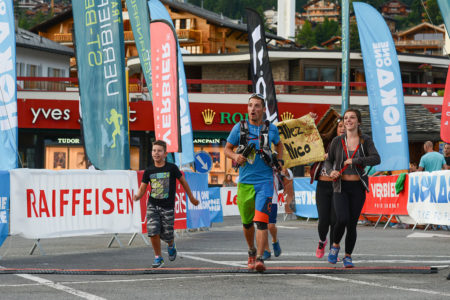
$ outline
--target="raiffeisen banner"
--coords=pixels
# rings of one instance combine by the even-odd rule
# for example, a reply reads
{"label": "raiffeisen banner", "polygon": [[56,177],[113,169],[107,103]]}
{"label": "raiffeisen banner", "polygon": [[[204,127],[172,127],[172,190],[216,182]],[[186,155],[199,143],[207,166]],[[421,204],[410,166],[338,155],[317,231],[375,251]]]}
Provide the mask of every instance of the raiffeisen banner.
{"label": "raiffeisen banner", "polygon": [[17,104],[16,75],[16,48],[15,31],[13,7],[13,2],[10,0],[0,1],[0,170],[8,170],[17,168],[18,132]]}
{"label": "raiffeisen banner", "polygon": [[356,16],[363,58],[371,118],[372,136],[376,147],[381,157],[381,164],[375,167],[377,171],[398,170],[405,170],[409,168],[409,158],[408,141],[401,76],[396,50],[389,30],[382,16],[370,5],[359,2],[353,2]]}
{"label": "raiffeisen banner", "polygon": [[[180,123],[180,129],[182,149],[181,159],[177,153],[175,156],[175,161],[177,165],[182,165],[194,162],[194,155],[193,134],[189,104],[188,93],[186,78],[182,56],[178,41],[177,40],[178,56],[178,69],[179,83]],[[162,3],[158,0],[150,0],[148,3],[150,11],[150,17],[153,19],[163,19],[168,21],[173,27],[173,23],[168,12]]]}
{"label": "raiffeisen banner", "polygon": [[72,5],[74,21],[77,62],[84,142],[87,156],[91,163],[97,168],[102,170],[121,169],[130,169],[128,111],[125,78],[125,58],[123,25],[121,1],[112,1],[92,0],[90,1],[72,1]]}
{"label": "raiffeisen banner", "polygon": [[150,18],[148,8],[146,1],[138,0],[126,0],[127,10],[133,33],[136,46],[139,56],[143,73],[147,86],[150,97],[152,97],[152,88],[151,65],[150,33],[150,29],[148,25],[150,22]]}
{"label": "raiffeisen banner", "polygon": [[10,171],[10,199],[11,209],[10,234],[32,239],[41,238],[51,238],[77,236],[111,233],[136,233],[142,231],[141,220],[140,203],[133,200],[133,196],[138,189],[136,171],[120,170],[99,171],[87,170],[64,170],[58,171],[20,168]]}
{"label": "raiffeisen banner", "polygon": [[278,123],[278,108],[275,90],[270,61],[269,60],[268,51],[266,42],[264,25],[260,16],[256,11],[247,8],[246,10],[248,19],[247,24],[249,44],[249,49],[251,57],[251,72],[253,91],[263,95],[266,101],[266,112],[265,119],[269,120],[272,123]]}
{"label": "raiffeisen banner", "polygon": [[167,142],[167,152],[179,152],[181,147],[180,138],[178,83],[177,45],[176,34],[172,26],[165,20],[156,20],[151,22],[150,27],[151,36],[153,87],[153,106],[155,130],[155,139]]}

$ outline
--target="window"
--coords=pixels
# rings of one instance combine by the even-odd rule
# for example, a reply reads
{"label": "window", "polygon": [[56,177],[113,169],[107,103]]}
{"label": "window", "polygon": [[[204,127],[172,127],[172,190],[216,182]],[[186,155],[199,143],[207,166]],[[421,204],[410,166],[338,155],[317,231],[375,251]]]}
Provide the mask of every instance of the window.
{"label": "window", "polygon": [[307,81],[319,81],[319,68],[315,67],[305,67],[304,72],[304,80]]}
{"label": "window", "polygon": [[[45,153],[45,168],[52,170],[79,169],[87,169],[87,163],[85,158],[85,154],[84,150],[82,146],[68,146],[64,145],[56,146],[52,145],[50,146],[46,146]],[[139,170],[139,147],[131,146],[130,149],[130,168],[133,170]],[[27,155],[34,155],[34,151],[33,153],[27,153]]]}
{"label": "window", "polygon": [[336,81],[337,67],[332,66],[322,67],[315,67],[309,66],[304,68],[304,80],[307,81]]}
{"label": "window", "polygon": [[[40,66],[30,64],[26,64],[28,65],[25,65],[25,74],[21,75],[23,76],[36,77],[41,77],[42,75],[42,67]],[[40,89],[41,87],[41,82],[31,81],[26,81],[24,84],[24,88],[27,89]]]}
{"label": "window", "polygon": [[186,19],[180,19],[180,29],[187,29],[186,24],[187,24]]}
{"label": "window", "polygon": [[414,35],[414,40],[443,40],[443,34],[439,33],[419,33]]}
{"label": "window", "polygon": [[[51,91],[64,91],[65,89],[64,82],[47,82],[47,89]],[[65,77],[65,71],[64,69],[60,69],[54,68],[49,67],[47,72],[47,76],[50,77]]]}

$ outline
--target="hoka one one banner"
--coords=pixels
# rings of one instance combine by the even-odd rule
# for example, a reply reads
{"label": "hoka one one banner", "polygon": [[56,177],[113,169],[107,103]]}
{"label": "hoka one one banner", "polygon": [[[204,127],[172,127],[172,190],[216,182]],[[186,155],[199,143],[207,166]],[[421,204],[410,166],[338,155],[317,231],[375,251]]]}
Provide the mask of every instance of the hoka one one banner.
{"label": "hoka one one banner", "polygon": [[408,141],[401,75],[395,47],[391,34],[382,16],[370,5],[354,1],[353,5],[356,16],[362,52],[370,111],[372,134],[373,140],[381,158],[381,164],[375,167],[377,171],[400,170],[409,169],[409,156]]}
{"label": "hoka one one banner", "polygon": [[17,111],[16,66],[16,50],[15,31],[13,7],[13,2],[9,0],[0,1],[0,170],[8,170],[17,168],[18,155],[17,151],[18,147],[18,124]]}
{"label": "hoka one one banner", "polygon": [[103,170],[122,169],[129,170],[130,164],[128,108],[125,79],[125,55],[122,10],[121,1],[104,1],[100,0],[82,1],[72,1],[74,23],[77,61],[83,132],[86,154],[91,163],[97,168]]}

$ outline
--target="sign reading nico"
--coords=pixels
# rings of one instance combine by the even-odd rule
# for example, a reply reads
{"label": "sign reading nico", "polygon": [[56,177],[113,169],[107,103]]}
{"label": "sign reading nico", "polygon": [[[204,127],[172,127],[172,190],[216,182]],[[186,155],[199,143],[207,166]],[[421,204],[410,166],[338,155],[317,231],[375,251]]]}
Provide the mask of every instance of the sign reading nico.
{"label": "sign reading nico", "polygon": [[204,151],[200,151],[195,153],[194,160],[194,164],[196,172],[202,173],[206,173],[210,171],[212,166],[212,159],[210,155],[206,152]]}

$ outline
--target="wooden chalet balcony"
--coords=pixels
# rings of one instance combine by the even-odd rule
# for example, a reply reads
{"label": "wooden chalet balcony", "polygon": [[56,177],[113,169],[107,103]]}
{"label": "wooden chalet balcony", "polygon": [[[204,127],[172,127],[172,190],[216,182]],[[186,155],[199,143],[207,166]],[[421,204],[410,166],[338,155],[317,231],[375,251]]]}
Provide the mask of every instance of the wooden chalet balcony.
{"label": "wooden chalet balcony", "polygon": [[177,35],[180,43],[201,43],[202,37],[202,32],[198,30],[188,29],[177,29],[176,32]]}
{"label": "wooden chalet balcony", "polygon": [[124,31],[124,41],[134,41],[134,36],[132,31]]}
{"label": "wooden chalet balcony", "polygon": [[395,45],[398,46],[438,46],[442,47],[444,43],[444,41],[442,40],[405,40],[403,41],[395,41]]}
{"label": "wooden chalet balcony", "polygon": [[72,34],[70,33],[60,33],[56,34],[53,34],[52,40],[59,43],[68,42],[73,42]]}

